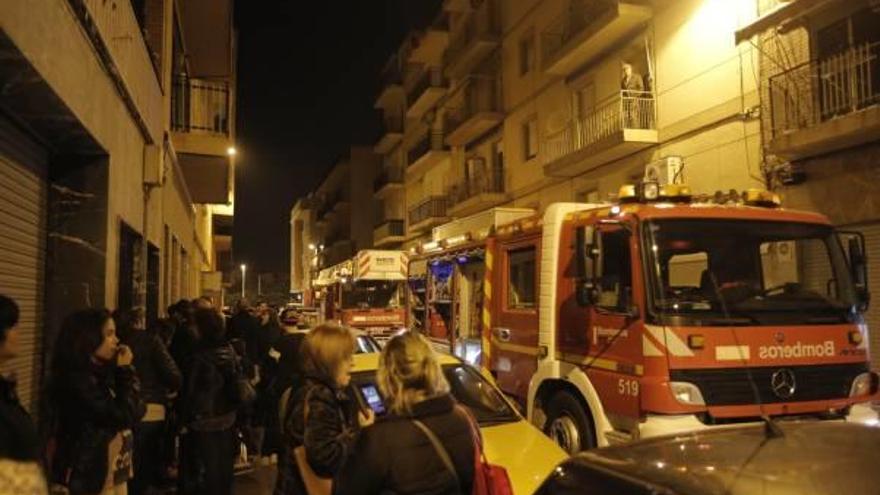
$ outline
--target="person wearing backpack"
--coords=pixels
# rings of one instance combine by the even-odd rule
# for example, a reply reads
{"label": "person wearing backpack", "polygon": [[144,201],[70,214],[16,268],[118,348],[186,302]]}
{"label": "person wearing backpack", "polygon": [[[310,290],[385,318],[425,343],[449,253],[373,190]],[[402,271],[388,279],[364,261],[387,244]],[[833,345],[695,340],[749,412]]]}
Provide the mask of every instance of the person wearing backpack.
{"label": "person wearing backpack", "polygon": [[407,332],[390,340],[383,349],[377,374],[378,387],[390,412],[365,431],[360,436],[353,455],[336,479],[336,495],[392,493],[399,495],[448,495],[471,494],[474,488],[475,462],[475,445],[471,420],[450,394],[449,387],[436,356],[429,343],[417,333]]}
{"label": "person wearing backpack", "polygon": [[253,389],[247,390],[249,386],[239,359],[231,345],[226,341],[223,316],[216,310],[209,308],[195,310],[194,319],[200,338],[193,357],[182,400],[182,415],[187,432],[181,457],[186,465],[182,471],[181,494],[230,495],[232,489],[234,462],[236,453],[234,428],[237,410],[242,404],[253,400]]}

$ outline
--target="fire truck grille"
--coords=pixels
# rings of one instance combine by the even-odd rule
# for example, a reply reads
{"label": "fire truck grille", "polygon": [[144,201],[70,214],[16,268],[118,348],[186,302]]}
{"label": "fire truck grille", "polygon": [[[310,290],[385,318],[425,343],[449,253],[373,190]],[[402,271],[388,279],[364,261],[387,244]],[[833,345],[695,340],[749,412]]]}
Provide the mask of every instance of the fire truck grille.
{"label": "fire truck grille", "polygon": [[[869,370],[866,363],[852,364],[751,368],[752,377],[762,403],[798,402],[848,398],[853,379],[858,375]],[[707,405],[714,406],[755,404],[755,393],[744,368],[708,369],[670,370],[671,381],[692,383],[698,386]],[[773,390],[773,376],[781,370],[789,370],[794,378],[794,389],[790,396],[785,397],[790,390],[782,390],[782,396]],[[780,387],[777,378],[777,390],[788,387]]]}

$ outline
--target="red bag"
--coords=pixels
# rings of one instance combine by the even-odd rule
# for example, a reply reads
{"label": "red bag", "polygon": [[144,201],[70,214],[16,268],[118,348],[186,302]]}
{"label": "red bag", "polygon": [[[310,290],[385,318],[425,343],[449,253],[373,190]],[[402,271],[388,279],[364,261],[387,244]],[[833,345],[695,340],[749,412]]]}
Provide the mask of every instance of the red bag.
{"label": "red bag", "polygon": [[479,429],[475,421],[467,411],[459,406],[460,412],[466,417],[471,428],[471,435],[473,440],[475,453],[474,454],[475,463],[474,480],[472,495],[513,495],[512,485],[508,474],[505,468],[501,466],[489,463],[482,446],[482,441]]}

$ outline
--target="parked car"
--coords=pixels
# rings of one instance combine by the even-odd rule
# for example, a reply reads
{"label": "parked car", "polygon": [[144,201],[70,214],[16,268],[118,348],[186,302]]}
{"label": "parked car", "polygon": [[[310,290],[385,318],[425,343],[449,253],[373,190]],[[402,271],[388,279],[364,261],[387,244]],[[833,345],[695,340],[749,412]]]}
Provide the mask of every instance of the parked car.
{"label": "parked car", "polygon": [[560,464],[536,493],[540,495],[754,495],[815,495],[836,494],[859,495],[877,494],[880,487],[880,428],[841,422],[778,422],[772,427],[760,425],[698,432],[685,435],[662,437],[634,443],[584,452]]}
{"label": "parked car", "polygon": [[[506,469],[513,485],[515,494],[532,494],[557,464],[567,457],[566,453],[539,430],[525,420],[490,380],[473,367],[450,355],[442,354],[439,358],[453,395],[458,402],[469,409],[478,422],[484,442],[484,450],[489,461]],[[379,354],[355,354],[350,394],[360,394],[365,404],[380,398],[375,376],[379,363]],[[369,400],[364,394],[365,389],[371,391]]]}

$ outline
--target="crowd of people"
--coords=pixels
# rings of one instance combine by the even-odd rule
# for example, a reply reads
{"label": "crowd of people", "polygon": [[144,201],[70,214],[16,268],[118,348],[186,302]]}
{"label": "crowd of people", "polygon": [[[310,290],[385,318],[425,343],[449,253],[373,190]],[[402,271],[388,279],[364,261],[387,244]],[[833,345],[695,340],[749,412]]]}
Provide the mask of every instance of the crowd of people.
{"label": "crowd of people", "polygon": [[[467,412],[455,403],[433,350],[422,336],[407,332],[391,340],[383,349],[376,381],[390,411],[379,420],[347,392],[356,344],[352,330],[336,324],[322,324],[306,332],[286,332],[274,310],[263,303],[253,308],[241,300],[234,315],[228,319],[206,298],[174,303],[165,319],[147,323],[141,310],[82,309],[64,318],[45,380],[39,429],[17,399],[14,380],[0,376],[0,493],[33,494],[49,493],[134,495],[161,493],[231,495],[236,460],[247,450],[251,462],[277,460],[276,495],[309,495],[390,493],[405,494],[471,494],[475,469],[474,436],[479,434]],[[0,294],[0,366],[18,354],[18,305]]]}

